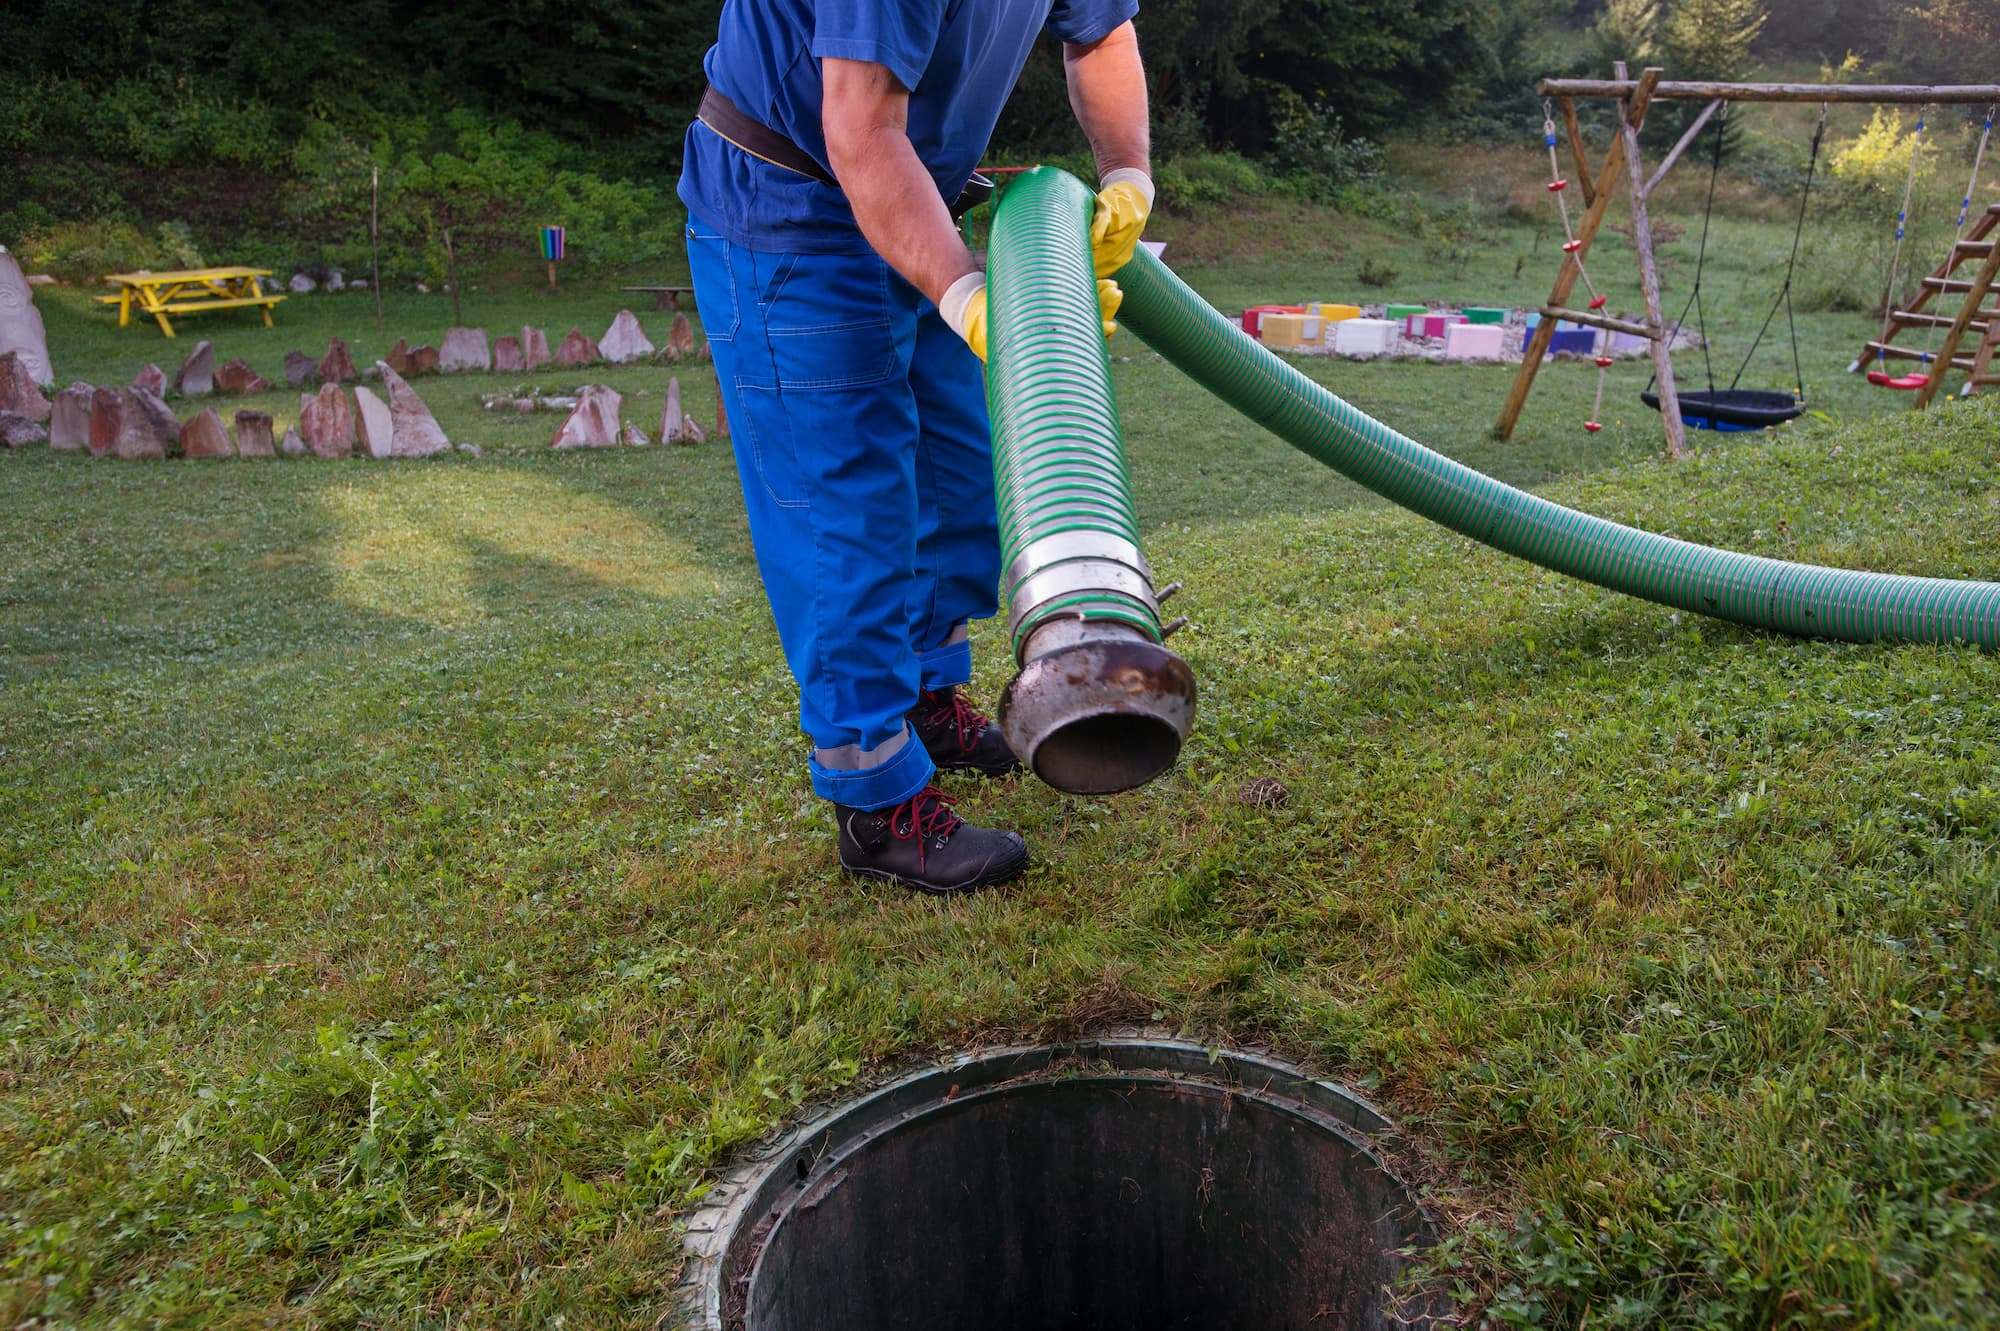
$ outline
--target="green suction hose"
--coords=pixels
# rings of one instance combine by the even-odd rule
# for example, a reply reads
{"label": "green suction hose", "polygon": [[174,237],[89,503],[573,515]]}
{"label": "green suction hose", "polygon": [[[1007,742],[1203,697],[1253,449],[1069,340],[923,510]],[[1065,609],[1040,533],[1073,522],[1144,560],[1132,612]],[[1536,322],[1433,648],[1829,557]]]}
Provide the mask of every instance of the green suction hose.
{"label": "green suction hose", "polygon": [[2000,584],[1892,575],[1804,565],[1715,549],[1611,523],[1527,494],[1446,458],[1375,420],[1287,365],[1217,312],[1142,248],[1115,277],[1125,293],[1119,320],[1197,382],[1313,458],[1400,505],[1509,554],[1615,591],[1744,625],[1798,635],[1859,641],[2000,644]]}
{"label": "green suction hose", "polygon": [[1057,170],[1028,172],[1007,191],[997,210],[989,258],[989,343],[987,387],[994,445],[996,491],[1012,638],[1018,655],[1036,629],[1053,616],[1117,620],[1159,642],[1162,629],[1131,501],[1120,426],[1100,324],[1088,228],[1095,198],[1077,179]]}
{"label": "green suction hose", "polygon": [[999,718],[1017,756],[1049,784],[1074,793],[1108,793],[1141,785],[1172,765],[1192,725],[1197,687],[1187,665],[1167,648],[1151,571],[1141,551],[1101,323],[1089,232],[1095,196],[1072,176],[1039,169],[1017,179],[998,205],[989,253],[987,381],[1009,626],[1020,670],[1003,695]]}

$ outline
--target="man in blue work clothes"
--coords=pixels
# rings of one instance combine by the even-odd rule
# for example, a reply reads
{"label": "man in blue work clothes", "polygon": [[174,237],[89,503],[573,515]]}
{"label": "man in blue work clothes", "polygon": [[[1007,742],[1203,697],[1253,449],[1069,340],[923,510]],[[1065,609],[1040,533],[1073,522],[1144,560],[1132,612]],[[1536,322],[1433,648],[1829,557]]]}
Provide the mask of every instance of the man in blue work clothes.
{"label": "man in blue work clothes", "polygon": [[[959,692],[972,673],[967,621],[993,614],[1000,571],[990,442],[982,375],[986,329],[985,279],[953,215],[1039,32],[1062,40],[1071,104],[1093,148],[1102,182],[1091,238],[1100,279],[1129,260],[1151,206],[1145,81],[1132,24],[1133,0],[725,0],[699,120],[690,128],[679,193],[689,210],[688,247],[696,298],[719,374],[760,571],[799,695],[814,791],[836,805],[839,857],[846,869],[936,893],[964,892],[1015,877],[1029,861],[1021,836],[964,822],[932,781],[938,767],[1000,776],[1017,766],[1004,738]],[[1099,282],[1108,330],[1118,290]]]}

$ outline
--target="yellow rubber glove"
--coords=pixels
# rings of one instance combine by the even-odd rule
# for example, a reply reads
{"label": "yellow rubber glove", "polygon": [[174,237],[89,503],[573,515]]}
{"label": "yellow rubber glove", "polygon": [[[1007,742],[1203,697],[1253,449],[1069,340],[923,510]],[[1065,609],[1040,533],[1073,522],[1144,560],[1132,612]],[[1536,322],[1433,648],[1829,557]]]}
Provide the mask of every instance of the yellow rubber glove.
{"label": "yellow rubber glove", "polygon": [[1107,174],[1099,193],[1091,227],[1093,261],[1097,277],[1109,277],[1131,260],[1150,212],[1154,195],[1152,183],[1144,173],[1134,168],[1121,168]]}
{"label": "yellow rubber glove", "polygon": [[1097,288],[1102,326],[1105,337],[1109,339],[1116,332],[1115,316],[1122,302],[1122,290],[1115,281],[1108,278],[1100,278],[1097,282]]}
{"label": "yellow rubber glove", "polygon": [[[986,361],[988,349],[988,300],[983,275],[969,274],[949,289],[939,307],[944,318],[961,336],[982,362]],[[1122,290],[1112,279],[1098,279],[1097,288],[1103,333],[1108,340],[1116,330],[1115,316],[1122,301]]]}

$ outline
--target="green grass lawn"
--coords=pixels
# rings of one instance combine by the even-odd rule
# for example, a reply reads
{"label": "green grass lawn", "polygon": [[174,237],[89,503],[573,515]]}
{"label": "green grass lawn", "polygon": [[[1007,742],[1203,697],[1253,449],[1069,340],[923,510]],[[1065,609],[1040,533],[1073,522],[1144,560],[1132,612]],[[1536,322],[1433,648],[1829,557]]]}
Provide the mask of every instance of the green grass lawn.
{"label": "green grass lawn", "polygon": [[[1402,1165],[1446,1224],[1445,1277],[1497,1323],[1581,1326],[1962,1326],[1990,1319],[2000,1271],[2000,996],[2000,664],[1990,652],[1799,642],[1676,615],[1514,562],[1376,501],[1232,414],[1121,333],[1116,371],[1149,553],[1196,627],[1176,640],[1202,683],[1198,732],[1172,775],[1117,800],[1064,797],[1030,780],[952,787],[970,814],[1023,829],[1037,864],[1016,888],[941,906],[832,873],[832,827],[805,784],[793,693],[759,592],[725,447],[552,454],[554,425],[481,412],[498,375],[417,381],[451,434],[487,448],[483,460],[126,465],[34,450],[0,456],[0,1326],[656,1326],[671,1304],[681,1215],[738,1147],[856,1082],[933,1052],[1139,1019],[1206,1040],[1253,1043],[1364,1088],[1404,1124]],[[1508,370],[1304,362],[1319,380],[1458,459],[1610,519],[1778,557],[1949,577],[2000,578],[2000,408],[1952,401],[1920,418],[1839,373],[1868,329],[1865,315],[1814,314],[1802,322],[1809,385],[1826,416],[1664,465],[1636,366],[1614,371],[1612,429],[1584,436],[1591,372],[1552,366],[1512,445],[1489,439]],[[1404,269],[1395,297],[1539,302],[1552,266],[1548,236],[1501,219],[1460,273],[1396,227],[1279,207],[1236,224],[1162,219],[1192,281],[1218,302],[1349,295],[1364,257]],[[365,295],[288,301],[272,331],[223,315],[185,325],[274,377],[284,350],[342,331],[363,355],[442,333],[449,299],[396,294],[381,342]],[[60,375],[121,382],[163,343],[59,291],[45,301]],[[560,295],[467,293],[468,322],[600,330],[622,301],[609,280]],[[1718,263],[1729,334],[1755,329],[1789,228],[1746,220]],[[539,375],[552,388],[601,377],[657,406],[666,369]],[[1000,632],[979,625],[977,691],[990,702],[1009,674]],[[1240,782],[1272,774],[1293,792],[1276,810],[1236,803]],[[706,369],[682,376],[708,412]]]}

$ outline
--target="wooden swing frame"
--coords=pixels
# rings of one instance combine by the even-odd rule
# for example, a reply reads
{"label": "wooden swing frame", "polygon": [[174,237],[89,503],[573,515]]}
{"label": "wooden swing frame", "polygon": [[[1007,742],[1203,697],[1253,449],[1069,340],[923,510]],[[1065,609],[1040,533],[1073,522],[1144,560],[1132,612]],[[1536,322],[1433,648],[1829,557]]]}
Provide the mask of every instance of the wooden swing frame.
{"label": "wooden swing frame", "polygon": [[[1989,104],[2000,100],[2000,85],[1879,85],[1773,84],[1663,81],[1663,67],[1648,66],[1633,80],[1624,62],[1617,62],[1612,80],[1546,79],[1538,85],[1539,94],[1557,102],[1586,206],[1574,251],[1566,253],[1494,430],[1499,439],[1511,438],[1560,320],[1649,339],[1669,457],[1678,458],[1686,454],[1686,430],[1670,357],[1671,330],[1662,318],[1660,282],[1652,242],[1648,200],[1724,102],[1802,102],[1880,104]],[[1634,243],[1646,313],[1644,324],[1568,307],[1570,295],[1614,194],[1621,169],[1631,204]],[[1708,104],[1648,177],[1637,136],[1654,101],[1698,101]],[[1578,97],[1618,102],[1618,129],[1594,174],[1574,106]]]}

